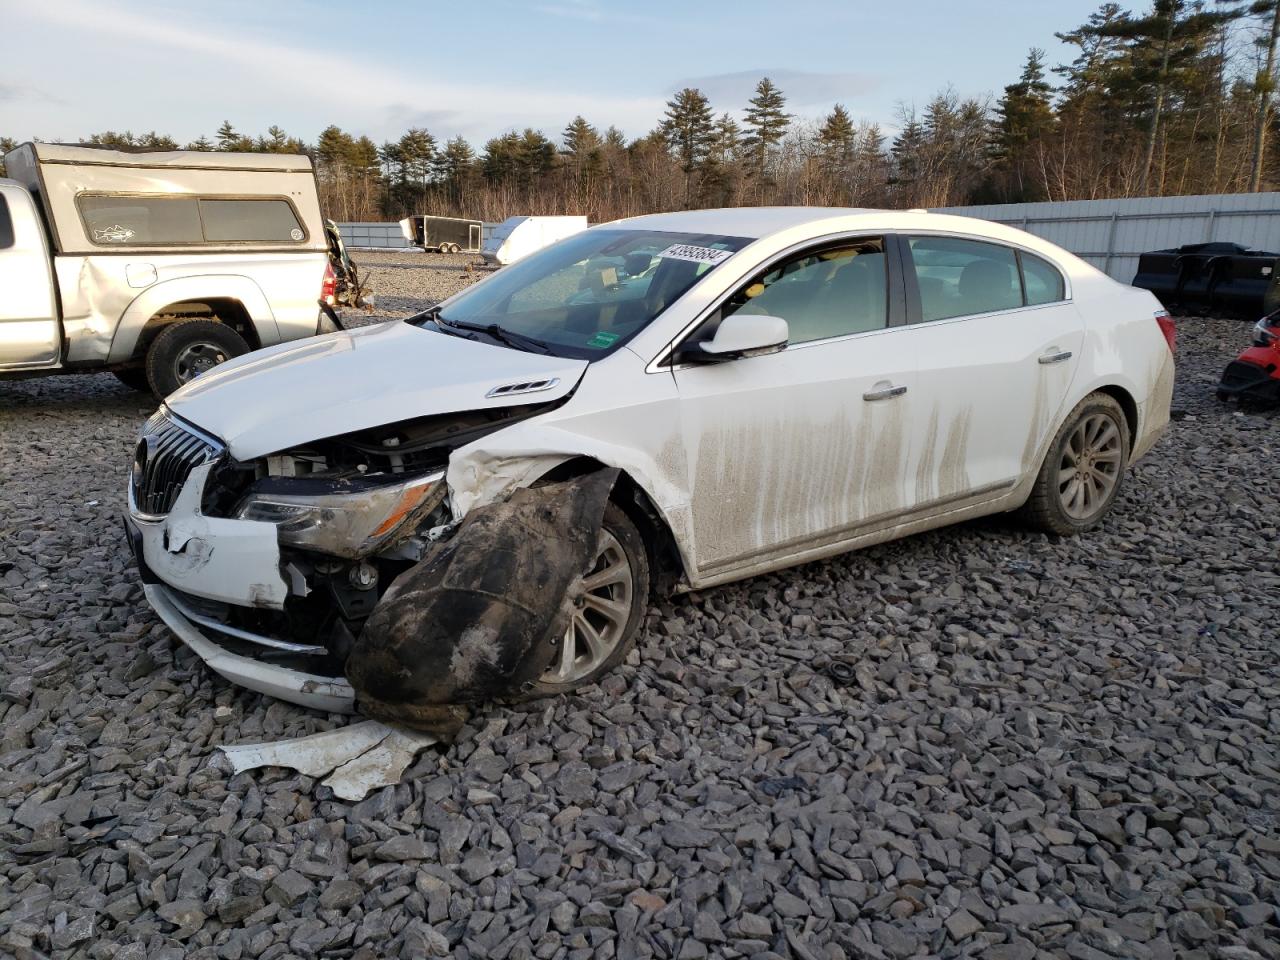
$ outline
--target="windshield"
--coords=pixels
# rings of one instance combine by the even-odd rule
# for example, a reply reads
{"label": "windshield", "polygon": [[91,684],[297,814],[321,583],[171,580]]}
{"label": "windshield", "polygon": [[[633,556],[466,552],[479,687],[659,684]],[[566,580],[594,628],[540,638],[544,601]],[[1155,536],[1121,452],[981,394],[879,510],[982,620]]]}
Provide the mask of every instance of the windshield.
{"label": "windshield", "polygon": [[[611,353],[642,330],[698,280],[752,240],[716,235],[597,228],[577,234],[504,268],[446,304],[438,318],[445,327],[486,330],[494,339],[520,349],[539,347],[558,356],[594,360]],[[434,314],[417,323],[428,322]]]}

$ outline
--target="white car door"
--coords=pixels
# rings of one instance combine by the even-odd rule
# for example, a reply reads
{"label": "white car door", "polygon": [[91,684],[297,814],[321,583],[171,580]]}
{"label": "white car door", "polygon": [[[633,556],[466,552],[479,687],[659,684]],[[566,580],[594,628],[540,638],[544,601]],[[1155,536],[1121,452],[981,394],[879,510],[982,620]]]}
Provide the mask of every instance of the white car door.
{"label": "white car door", "polygon": [[782,352],[710,363],[684,363],[678,353],[674,367],[688,468],[694,547],[692,553],[700,578],[724,576],[843,541],[869,521],[900,512],[906,507],[915,378],[914,360],[903,346],[905,327],[890,323],[903,315],[900,275],[890,265],[883,238],[873,236],[831,243],[785,258],[735,292],[689,340],[708,339],[721,318],[736,311],[783,317],[789,324],[790,342]]}
{"label": "white car door", "polygon": [[1083,339],[1083,323],[1069,296],[1063,273],[1043,258],[999,244],[951,236],[925,235],[905,238],[900,245],[906,267],[911,350],[918,366],[917,414],[926,419],[919,499],[945,507],[963,499],[1000,495],[1027,473],[1039,469],[1038,451],[1061,414],[1077,365]]}
{"label": "white car door", "polygon": [[4,292],[0,297],[0,370],[48,368],[59,366],[62,333],[57,315],[49,250],[40,219],[30,194],[15,184],[0,184],[0,287]]}

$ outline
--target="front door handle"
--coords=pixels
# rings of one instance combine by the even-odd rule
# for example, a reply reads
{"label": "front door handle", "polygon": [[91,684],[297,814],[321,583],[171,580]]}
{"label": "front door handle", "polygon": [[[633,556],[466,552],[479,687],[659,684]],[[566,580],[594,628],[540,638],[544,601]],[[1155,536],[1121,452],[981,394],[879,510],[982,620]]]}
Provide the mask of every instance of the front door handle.
{"label": "front door handle", "polygon": [[868,392],[864,392],[863,397],[864,401],[876,401],[888,399],[900,396],[907,392],[907,386],[897,386],[876,384],[877,389]]}
{"label": "front door handle", "polygon": [[1046,365],[1058,363],[1070,359],[1073,355],[1071,351],[1062,351],[1060,352],[1053,352],[1042,355],[1038,358],[1038,363],[1042,365]]}

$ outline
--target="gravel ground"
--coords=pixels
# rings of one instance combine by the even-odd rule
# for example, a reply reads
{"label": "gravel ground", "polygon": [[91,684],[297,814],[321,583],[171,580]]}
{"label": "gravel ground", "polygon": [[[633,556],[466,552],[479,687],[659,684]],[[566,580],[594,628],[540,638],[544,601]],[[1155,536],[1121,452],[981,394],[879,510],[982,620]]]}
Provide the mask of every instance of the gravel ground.
{"label": "gravel ground", "polygon": [[[632,661],[581,695],[484,712],[448,752],[427,752],[400,784],[348,805],[308,778],[277,769],[227,777],[216,744],[312,733],[344,723],[228,686],[182,649],[144,604],[119,528],[133,431],[152,406],[105,375],[0,384],[0,956],[116,957],[749,957],[1280,958],[1280,713],[1275,598],[1280,591],[1275,494],[1278,419],[1218,404],[1209,386],[1248,336],[1240,321],[1187,320],[1181,325],[1176,406],[1188,414],[1133,474],[1105,527],[1080,539],[1052,540],[998,518],[976,522],[664,603],[652,610]],[[370,255],[382,312],[406,312],[466,281],[454,258]],[[831,656],[854,664],[852,682],[839,686],[816,667]]]}

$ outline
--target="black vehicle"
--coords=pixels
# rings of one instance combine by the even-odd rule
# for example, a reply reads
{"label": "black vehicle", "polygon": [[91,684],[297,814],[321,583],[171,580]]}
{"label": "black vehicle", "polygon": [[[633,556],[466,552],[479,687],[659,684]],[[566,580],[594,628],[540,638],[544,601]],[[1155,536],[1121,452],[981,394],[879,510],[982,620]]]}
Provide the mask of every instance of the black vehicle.
{"label": "black vehicle", "polygon": [[1238,244],[1216,242],[1181,246],[1177,248],[1142,253],[1132,285],[1153,292],[1167,308],[1200,313],[1240,315],[1251,319],[1280,307],[1280,285],[1277,281],[1277,269],[1280,253],[1250,249]]}
{"label": "black vehicle", "polygon": [[401,229],[409,243],[429,251],[444,253],[479,253],[482,245],[482,221],[460,218],[418,215],[400,221]]}

